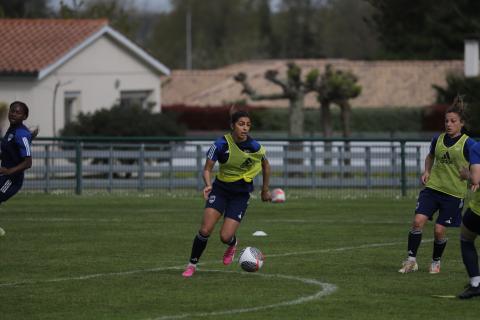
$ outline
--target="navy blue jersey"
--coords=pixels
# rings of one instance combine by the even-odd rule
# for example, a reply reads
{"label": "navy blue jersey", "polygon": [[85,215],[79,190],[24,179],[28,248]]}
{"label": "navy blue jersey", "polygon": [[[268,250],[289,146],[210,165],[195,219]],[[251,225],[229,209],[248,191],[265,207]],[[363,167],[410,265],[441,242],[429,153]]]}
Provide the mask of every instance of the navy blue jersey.
{"label": "navy blue jersey", "polygon": [[[228,143],[225,137],[223,136],[215,141],[211,146],[206,154],[207,158],[213,161],[218,161],[221,163],[227,163],[229,156],[229,152]],[[235,192],[253,192],[253,183],[249,183],[241,179],[237,181],[228,183],[215,179],[214,184],[216,184],[220,187],[228,191]],[[237,144],[238,147],[244,152],[248,153],[252,153],[256,152],[260,150],[261,146],[257,141],[248,136],[246,140]]]}
{"label": "navy blue jersey", "polygon": [[[19,126],[9,127],[6,133],[2,140],[1,145],[1,166],[7,168],[14,167],[23,162],[26,157],[31,157],[31,148],[32,136],[30,131],[27,127],[21,124]],[[13,176],[23,177],[24,172],[19,172]]]}
{"label": "navy blue jersey", "polygon": [[474,145],[474,147],[472,147],[470,151],[471,155],[470,160],[470,164],[474,165],[475,164],[480,164],[480,142]]}
{"label": "navy blue jersey", "polygon": [[[469,137],[466,141],[464,146],[463,153],[466,160],[469,161],[470,154],[469,150],[476,142],[475,140]],[[443,142],[444,140],[445,147],[450,147],[454,145],[462,136],[462,134],[457,137],[453,138],[452,139],[449,135],[445,134],[444,138]],[[430,149],[430,153],[433,157],[435,154],[435,150],[437,141],[440,134],[434,136],[431,142]]]}

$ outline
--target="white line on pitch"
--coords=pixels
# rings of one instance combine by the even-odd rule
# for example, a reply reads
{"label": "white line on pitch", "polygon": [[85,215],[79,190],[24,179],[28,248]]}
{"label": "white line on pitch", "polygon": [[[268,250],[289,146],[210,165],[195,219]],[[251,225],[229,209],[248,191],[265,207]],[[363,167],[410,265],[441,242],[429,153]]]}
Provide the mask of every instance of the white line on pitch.
{"label": "white line on pitch", "polygon": [[[73,277],[53,278],[52,279],[36,280],[32,279],[14,282],[0,283],[0,288],[7,287],[15,287],[25,285],[32,285],[42,283],[52,283],[70,281],[75,281],[86,280],[104,277],[126,276],[127,275],[152,272],[156,272],[168,270],[181,269],[186,265],[182,264],[183,265],[168,267],[164,267],[145,269],[141,269],[117,272],[93,274]],[[280,257],[300,255],[320,253],[338,252],[358,249],[382,247],[402,244],[405,242],[391,242],[389,243],[378,243],[338,248],[333,248],[296,252],[273,254],[269,254],[267,258],[276,257]],[[201,265],[206,265],[219,262],[216,260],[214,261],[208,261],[198,264]],[[430,242],[434,240],[423,240],[422,242]]]}
{"label": "white line on pitch", "polygon": [[[334,284],[324,283],[314,279],[296,277],[292,276],[277,274],[268,274],[257,273],[248,275],[272,278],[281,278],[288,280],[298,281],[303,283],[320,287],[322,289],[309,296],[300,297],[295,299],[272,304],[253,307],[218,311],[199,313],[192,313],[190,314],[186,313],[177,315],[162,316],[153,319],[156,320],[170,320],[197,317],[205,317],[243,313],[275,308],[300,304],[314,300],[333,293],[337,288]],[[202,272],[241,273],[233,271],[206,270],[202,270]]]}

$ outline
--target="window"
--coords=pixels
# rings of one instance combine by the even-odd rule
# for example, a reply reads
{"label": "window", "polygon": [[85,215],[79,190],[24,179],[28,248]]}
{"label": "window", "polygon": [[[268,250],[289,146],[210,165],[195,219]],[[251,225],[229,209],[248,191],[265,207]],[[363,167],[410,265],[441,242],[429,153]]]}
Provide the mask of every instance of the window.
{"label": "window", "polygon": [[81,109],[80,108],[80,92],[78,91],[68,91],[64,93],[64,125],[66,125],[76,120],[76,117],[78,113]]}
{"label": "window", "polygon": [[146,90],[144,91],[121,91],[120,94],[120,102],[122,106],[141,106],[142,108],[146,108],[149,106],[148,103],[148,99],[151,94],[151,91]]}

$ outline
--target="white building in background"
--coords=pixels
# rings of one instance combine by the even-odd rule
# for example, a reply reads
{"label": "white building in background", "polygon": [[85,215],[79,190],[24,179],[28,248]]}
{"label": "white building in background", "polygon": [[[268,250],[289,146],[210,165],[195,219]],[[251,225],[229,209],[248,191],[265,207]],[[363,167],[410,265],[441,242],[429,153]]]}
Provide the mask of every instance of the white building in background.
{"label": "white building in background", "polygon": [[[170,75],[169,69],[127,38],[110,27],[107,20],[13,19],[0,19],[0,96],[0,101],[8,104],[15,100],[25,101],[31,110],[27,125],[40,125],[40,136],[56,136],[65,124],[73,120],[79,112],[92,112],[101,108],[109,108],[117,103],[152,105],[156,111],[161,111],[161,90],[160,75]],[[0,119],[4,124],[6,119]]]}

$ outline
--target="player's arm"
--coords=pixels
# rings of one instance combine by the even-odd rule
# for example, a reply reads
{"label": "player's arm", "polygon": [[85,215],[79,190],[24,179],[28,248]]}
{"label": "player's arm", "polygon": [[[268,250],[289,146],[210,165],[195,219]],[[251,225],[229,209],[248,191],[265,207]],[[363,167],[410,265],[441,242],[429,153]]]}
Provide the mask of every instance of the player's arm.
{"label": "player's arm", "polygon": [[271,171],[270,165],[267,159],[264,157],[262,160],[262,178],[263,176],[261,195],[262,201],[271,201],[271,195],[269,191],[269,183]]}
{"label": "player's arm", "polygon": [[15,166],[10,168],[0,167],[0,174],[7,175],[12,175],[23,171],[31,168],[32,164],[31,149],[29,137],[28,135],[20,134],[15,137],[15,142],[18,147],[21,156],[23,160]]}
{"label": "player's arm", "polygon": [[480,183],[480,164],[474,164],[470,165],[470,177],[471,187],[470,187],[472,191],[477,191],[479,187]]}
{"label": "player's arm", "polygon": [[425,169],[421,177],[421,182],[425,185],[428,181],[434,162],[434,156],[430,153],[426,156],[424,165]]}
{"label": "player's arm", "polygon": [[32,158],[30,157],[25,157],[24,160],[17,165],[13,167],[10,168],[0,167],[0,174],[5,175],[12,175],[23,171],[29,169],[32,165]]}
{"label": "player's arm", "polygon": [[33,128],[29,128],[32,138],[32,140],[36,138],[38,136],[39,132],[39,126],[37,126]]}
{"label": "player's arm", "polygon": [[213,169],[216,162],[212,160],[207,158],[207,159],[204,166],[203,173],[203,178],[205,186],[203,190],[203,195],[205,200],[207,200],[210,192],[211,192],[212,188],[211,178]]}

